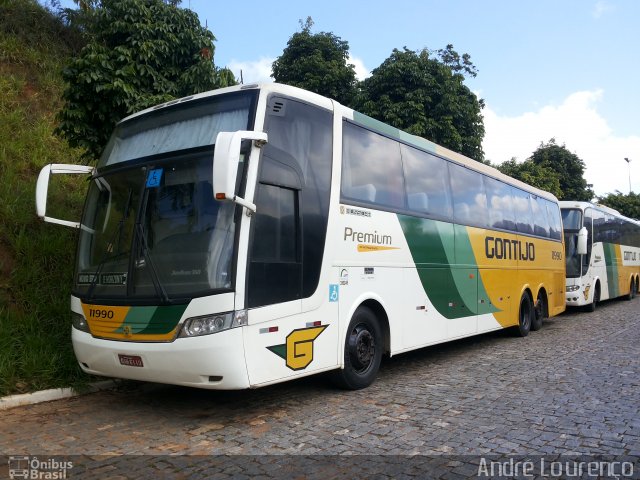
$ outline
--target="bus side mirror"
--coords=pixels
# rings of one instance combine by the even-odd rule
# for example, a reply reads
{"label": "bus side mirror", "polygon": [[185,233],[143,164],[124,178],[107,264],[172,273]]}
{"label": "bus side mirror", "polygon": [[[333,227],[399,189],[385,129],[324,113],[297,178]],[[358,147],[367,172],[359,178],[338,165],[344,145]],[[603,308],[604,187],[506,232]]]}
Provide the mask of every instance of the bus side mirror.
{"label": "bus side mirror", "polygon": [[257,210],[255,204],[245,200],[235,194],[238,167],[240,160],[240,154],[241,144],[243,140],[253,140],[256,146],[260,147],[267,143],[268,138],[267,134],[263,132],[247,131],[238,131],[234,132],[222,132],[218,133],[215,144],[215,148],[213,164],[213,189],[215,199],[219,201],[232,201],[245,207],[254,213]]}
{"label": "bus side mirror", "polygon": [[65,164],[49,164],[42,168],[38,177],[36,188],[36,214],[46,222],[58,224],[75,228],[80,228],[80,223],[46,216],[46,208],[50,176],[53,174],[92,174],[94,170],[93,166]]}
{"label": "bus side mirror", "polygon": [[587,249],[588,233],[586,228],[582,227],[579,232],[578,234],[577,245],[577,254],[582,255],[588,254],[587,253]]}

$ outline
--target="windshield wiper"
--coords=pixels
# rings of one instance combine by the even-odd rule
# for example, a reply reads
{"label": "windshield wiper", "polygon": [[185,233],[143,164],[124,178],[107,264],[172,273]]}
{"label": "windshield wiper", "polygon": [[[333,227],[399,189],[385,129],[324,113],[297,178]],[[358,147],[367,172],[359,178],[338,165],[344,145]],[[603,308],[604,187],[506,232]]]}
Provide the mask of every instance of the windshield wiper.
{"label": "windshield wiper", "polygon": [[109,261],[114,260],[128,254],[130,252],[120,252],[120,246],[124,225],[129,215],[133,191],[131,188],[129,188],[127,200],[123,214],[118,223],[118,226],[113,235],[107,243],[107,248],[111,248],[113,252],[113,245],[117,237],[117,246],[116,251],[117,253],[103,258],[98,265],[95,274],[87,291],[87,295],[88,299],[93,299],[94,290],[98,282],[99,277],[105,264]]}
{"label": "windshield wiper", "polygon": [[[169,297],[161,282],[154,263],[149,253],[148,243],[144,234],[145,232],[141,222],[136,224],[135,236],[139,239],[141,252],[146,264],[150,267],[150,276],[155,289],[160,296],[163,302],[169,303]],[[138,243],[134,239],[134,244]]]}

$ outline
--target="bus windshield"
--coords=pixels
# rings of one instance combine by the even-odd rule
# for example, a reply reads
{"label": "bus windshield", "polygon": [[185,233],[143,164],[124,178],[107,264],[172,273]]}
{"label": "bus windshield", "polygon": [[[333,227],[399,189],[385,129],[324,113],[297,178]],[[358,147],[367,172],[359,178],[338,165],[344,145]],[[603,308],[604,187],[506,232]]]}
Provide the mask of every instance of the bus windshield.
{"label": "bus windshield", "polygon": [[[229,290],[233,288],[232,268],[235,240],[234,203],[215,201],[212,186],[214,142],[220,131],[248,130],[251,124],[255,93],[248,91],[237,94],[223,95],[177,105],[128,120],[117,127],[98,165],[97,174],[91,180],[80,229],[74,284],[74,292],[81,298],[91,300],[141,299],[164,303],[209,294],[216,290]],[[238,180],[243,178],[244,163],[241,158]]]}
{"label": "bus windshield", "polygon": [[582,225],[582,211],[578,209],[561,209],[562,214],[564,233],[565,244],[566,276],[569,278],[576,278],[581,276],[581,259],[577,252],[577,246],[578,232]]}
{"label": "bus windshield", "polygon": [[211,154],[202,154],[158,163],[152,167],[139,166],[94,178],[90,186],[80,234],[75,281],[76,290],[80,297],[110,299],[140,297],[168,300],[195,296],[215,290],[232,288],[231,269],[235,238],[234,205],[229,202],[217,202],[214,198],[211,184],[212,172]]}

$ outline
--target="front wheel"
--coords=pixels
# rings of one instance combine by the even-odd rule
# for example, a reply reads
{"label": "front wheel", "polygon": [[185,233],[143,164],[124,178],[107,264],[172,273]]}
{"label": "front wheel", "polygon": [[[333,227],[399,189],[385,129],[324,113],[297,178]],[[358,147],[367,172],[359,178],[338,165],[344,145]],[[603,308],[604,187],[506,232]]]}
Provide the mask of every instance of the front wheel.
{"label": "front wheel", "polygon": [[370,308],[361,305],[355,312],[348,327],[344,350],[344,369],[336,371],[334,379],[340,387],[352,390],[361,389],[370,385],[375,379],[381,362],[383,345],[382,333],[376,316]]}
{"label": "front wheel", "polygon": [[533,317],[534,315],[532,301],[528,294],[524,292],[521,298],[519,310],[518,326],[516,328],[516,334],[522,337],[526,337],[530,333]]}
{"label": "front wheel", "polygon": [[590,312],[594,312],[596,309],[597,304],[600,300],[600,289],[599,284],[596,284],[593,300],[591,304],[587,305],[586,309]]}

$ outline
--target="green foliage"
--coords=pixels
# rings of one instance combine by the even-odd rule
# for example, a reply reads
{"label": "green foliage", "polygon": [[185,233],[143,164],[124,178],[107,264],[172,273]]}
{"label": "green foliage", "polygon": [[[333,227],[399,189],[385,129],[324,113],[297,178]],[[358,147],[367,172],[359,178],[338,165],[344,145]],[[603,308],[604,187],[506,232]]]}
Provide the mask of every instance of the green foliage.
{"label": "green foliage", "polygon": [[[77,366],[70,339],[69,298],[77,233],[70,229],[46,225],[37,219],[34,209],[35,183],[39,170],[47,163],[76,163],[80,153],[52,134],[54,126],[54,112],[59,109],[63,85],[60,73],[64,63],[75,49],[76,34],[34,0],[11,0],[0,5],[0,131],[0,396],[45,388],[79,386],[89,379]],[[51,200],[72,215],[80,212],[87,184],[69,177],[62,179]]]}
{"label": "green foliage", "polygon": [[531,159],[536,165],[545,167],[557,173],[560,183],[560,188],[561,194],[557,196],[561,200],[590,201],[595,195],[591,184],[588,184],[584,177],[585,165],[584,161],[575,154],[571,153],[564,145],[557,145],[555,139],[551,138],[547,144],[541,143],[539,147],[532,155]]}
{"label": "green foliage", "polygon": [[548,166],[536,164],[532,159],[528,159],[521,163],[517,163],[514,157],[512,159],[496,166],[496,168],[505,174],[537,188],[544,190],[553,194],[557,197],[561,197],[562,193],[559,174]]}
{"label": "green foliage", "polygon": [[482,140],[485,133],[481,111],[484,105],[465,84],[461,70],[475,76],[475,68],[466,54],[460,57],[449,44],[446,49],[436,52],[441,58],[432,58],[429,50],[414,51],[406,49],[400,50],[394,49],[391,55],[360,84],[361,91],[356,100],[354,107],[366,114],[395,127],[425,138],[479,161],[483,160]]}
{"label": "green foliage", "polygon": [[278,82],[306,89],[319,94],[332,98],[345,105],[349,105],[355,93],[356,79],[354,66],[347,63],[349,52],[348,42],[342,40],[333,34],[325,32],[314,34],[310,32],[313,22],[309,16],[299,32],[294,33],[289,40],[282,54],[272,63],[272,77]]}
{"label": "green foliage", "polygon": [[[218,86],[218,72],[212,63],[215,35],[200,25],[197,15],[193,12],[159,0],[102,0],[99,4],[89,1],[83,19],[89,42],[77,58],[73,59],[63,73],[67,86],[64,92],[64,106],[58,116],[60,124],[57,133],[66,138],[71,146],[81,148],[89,160],[98,158],[117,121],[131,113],[175,98],[209,90]],[[225,70],[222,83],[229,84],[234,79]]]}
{"label": "green foliage", "polygon": [[640,194],[636,194],[632,192],[628,194],[624,194],[616,190],[615,193],[610,193],[604,196],[598,198],[598,203],[612,208],[618,211],[622,214],[630,218],[640,220]]}

